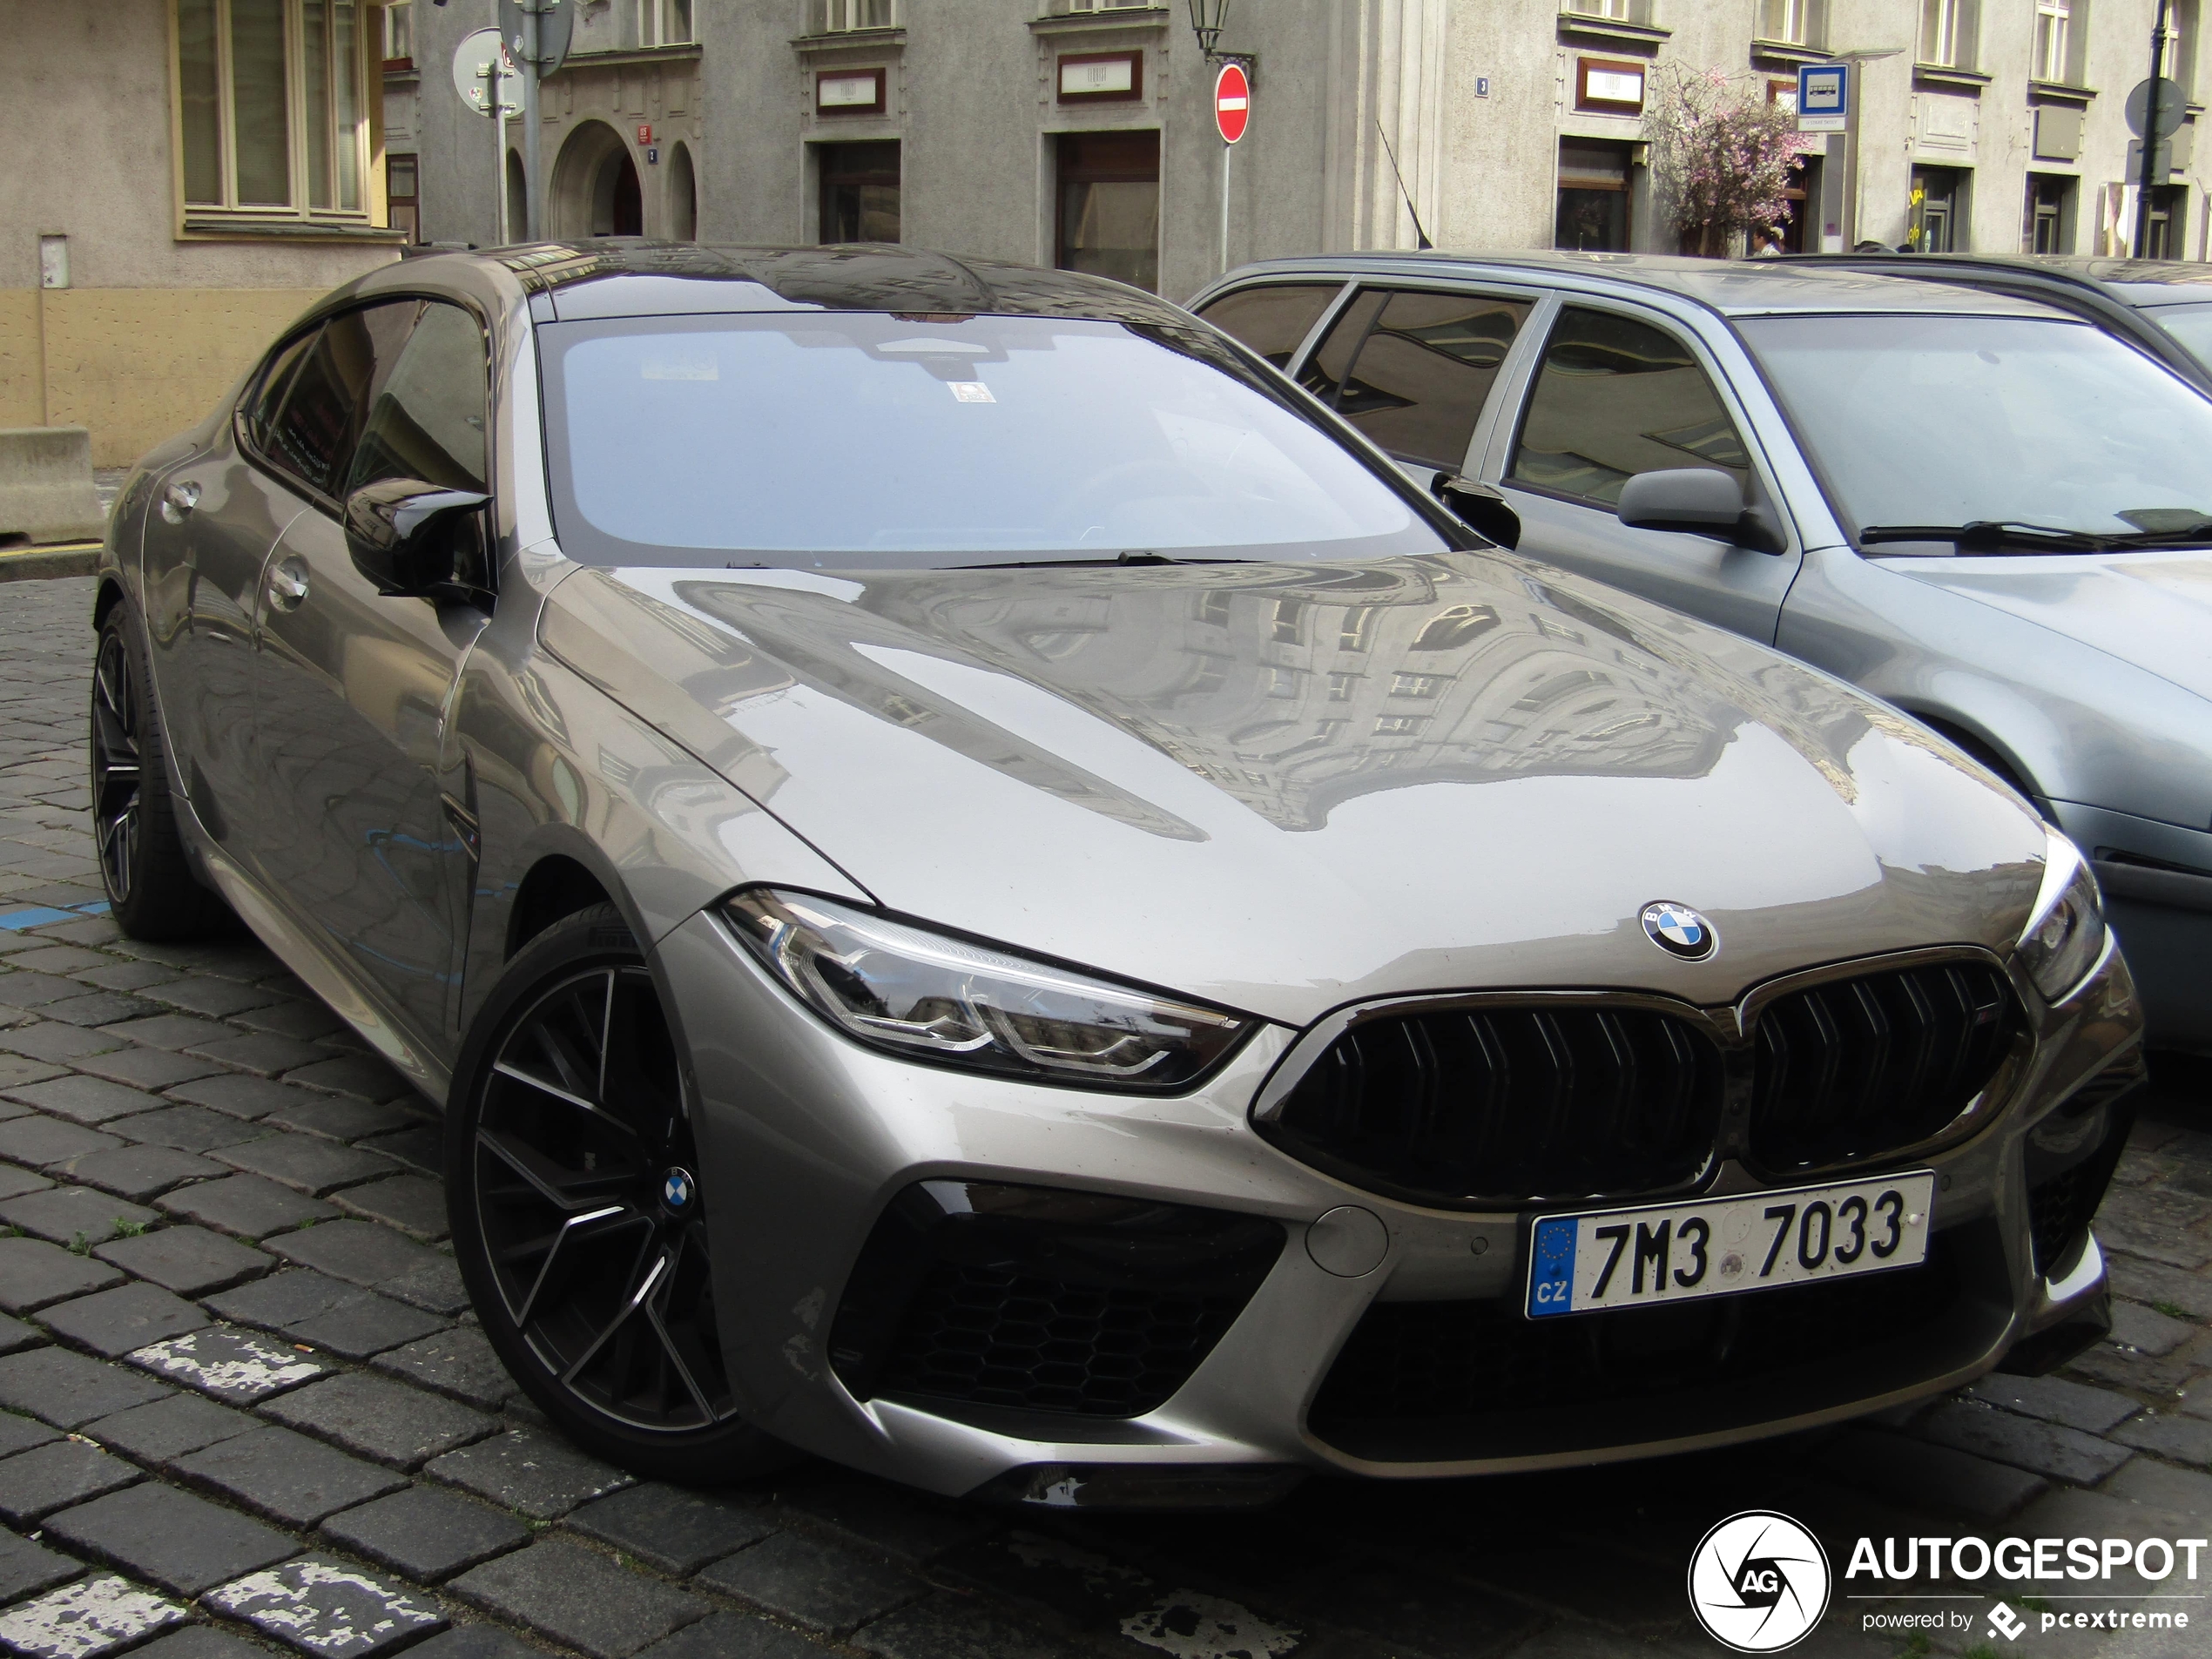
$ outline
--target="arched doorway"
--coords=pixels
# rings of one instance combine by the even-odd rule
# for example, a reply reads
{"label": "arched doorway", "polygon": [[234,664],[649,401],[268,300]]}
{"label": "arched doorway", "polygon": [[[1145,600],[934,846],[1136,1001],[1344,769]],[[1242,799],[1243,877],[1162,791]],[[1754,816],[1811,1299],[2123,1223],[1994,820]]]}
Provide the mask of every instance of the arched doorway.
{"label": "arched doorway", "polygon": [[642,193],[637,167],[625,142],[613,128],[599,121],[587,121],[577,125],[563,145],[553,172],[547,205],[548,233],[556,239],[573,240],[610,235],[637,235],[643,233]]}
{"label": "arched doorway", "polygon": [[670,151],[667,182],[668,202],[667,234],[671,239],[685,241],[697,240],[698,207],[694,166],[686,145],[678,141]]}
{"label": "arched doorway", "polygon": [[527,240],[527,187],[523,161],[520,156],[511,149],[507,153],[507,216],[506,239],[510,243],[518,244]]}

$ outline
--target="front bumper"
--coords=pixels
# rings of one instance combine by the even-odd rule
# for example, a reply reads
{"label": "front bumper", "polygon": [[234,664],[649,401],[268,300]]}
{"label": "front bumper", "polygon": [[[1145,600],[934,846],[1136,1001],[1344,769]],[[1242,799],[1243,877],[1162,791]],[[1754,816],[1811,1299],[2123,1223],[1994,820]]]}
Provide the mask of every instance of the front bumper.
{"label": "front bumper", "polygon": [[[689,1060],[726,1359],[741,1410],[768,1433],[829,1459],[950,1495],[1023,1482],[1018,1471],[1141,1469],[1219,1484],[1224,1471],[1288,1467],[1403,1479],[1580,1465],[1707,1447],[1844,1419],[1956,1386],[1993,1369],[2021,1339],[2075,1322],[2105,1295],[2101,1258],[2089,1239],[2042,1273],[2033,1261],[2026,1163],[2029,1130],[2140,1041],[2140,1017],[2128,970],[2114,950],[2061,1006],[2029,1004],[2036,1042],[2003,1112],[1970,1141],[1909,1163],[1938,1171],[1933,1240],[1958,1276],[1958,1309],[1940,1339],[1865,1345],[1842,1363],[1785,1372],[1682,1410],[1622,1399],[1583,1407],[1572,1430],[1537,1412],[1490,1413],[1477,1437],[1388,1444],[1315,1423],[1315,1403],[1339,1352],[1378,1303],[1518,1303],[1525,1217],[1437,1211],[1381,1197],[1298,1163],[1261,1140],[1246,1116],[1263,1081],[1297,1034],[1265,1027],[1204,1088],[1173,1099],[1104,1096],[913,1065],[862,1049],[831,1031],[767,978],[714,915],[700,913],[661,941],[653,962]],[[1242,1312],[1165,1403],[1133,1418],[1001,1412],[909,1397],[856,1399],[830,1360],[829,1335],[856,1264],[886,1208],[918,1182],[967,1180],[1110,1194],[1273,1219],[1285,1242]],[[1380,1259],[1369,1267],[1341,1237],[1345,1206],[1379,1218]],[[1081,1479],[1028,1482],[1073,1502]],[[1729,1164],[1717,1183],[1750,1189],[1761,1184]]]}

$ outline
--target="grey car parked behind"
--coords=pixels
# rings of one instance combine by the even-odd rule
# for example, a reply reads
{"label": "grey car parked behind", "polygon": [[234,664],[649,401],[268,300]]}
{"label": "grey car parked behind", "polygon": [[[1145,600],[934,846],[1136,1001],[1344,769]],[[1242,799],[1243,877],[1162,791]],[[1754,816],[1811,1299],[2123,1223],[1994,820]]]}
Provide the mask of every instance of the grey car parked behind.
{"label": "grey car parked behind", "polygon": [[1191,307],[1284,369],[1484,527],[1532,556],[1635,591],[1782,649],[1874,692],[1937,728],[2027,795],[2092,858],[2148,1006],[2155,1042],[2212,1051],[2212,403],[2175,374],[2077,317],[2027,299],[1839,268],[1626,256],[1438,254],[1320,257],[1245,266],[1198,294]]}

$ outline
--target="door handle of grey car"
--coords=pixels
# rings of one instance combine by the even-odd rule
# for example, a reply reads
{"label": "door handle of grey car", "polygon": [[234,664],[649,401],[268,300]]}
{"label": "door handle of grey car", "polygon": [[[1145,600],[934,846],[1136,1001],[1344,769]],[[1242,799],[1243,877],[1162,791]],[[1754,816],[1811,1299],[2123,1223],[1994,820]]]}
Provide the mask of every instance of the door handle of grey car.
{"label": "door handle of grey car", "polygon": [[200,487],[193,481],[171,483],[164,491],[160,505],[160,511],[165,521],[172,525],[179,525],[196,507],[201,496]]}
{"label": "door handle of grey car", "polygon": [[280,560],[272,570],[268,577],[267,592],[270,604],[276,610],[287,612],[296,610],[307,596],[310,585],[309,570],[304,561],[294,555]]}

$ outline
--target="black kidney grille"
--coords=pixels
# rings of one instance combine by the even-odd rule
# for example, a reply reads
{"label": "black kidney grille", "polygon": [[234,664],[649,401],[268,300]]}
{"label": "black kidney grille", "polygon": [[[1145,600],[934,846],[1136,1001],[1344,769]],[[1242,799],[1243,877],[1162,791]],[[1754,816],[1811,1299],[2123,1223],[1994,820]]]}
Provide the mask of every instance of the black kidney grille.
{"label": "black kidney grille", "polygon": [[1121,1417],[1136,1416],[1156,1408],[1172,1394],[1231,1324],[1247,1298],[1234,1294],[1182,1295],[1146,1289],[1090,1285],[1025,1275],[1005,1267],[943,1262],[920,1285],[877,1387],[880,1393],[955,1399],[986,1405]]}
{"label": "black kidney grille", "polygon": [[1757,1015],[1756,1080],[1750,1140],[1751,1159],[1771,1172],[1822,1166],[1885,1155],[1930,1139],[1953,1121],[1992,1079],[2013,1041],[2022,1015],[2004,974],[1985,963],[1953,962],[1894,970],[1822,985],[1777,998]]}
{"label": "black kidney grille", "polygon": [[1360,1183],[1447,1203],[1662,1190],[1691,1181],[1708,1162],[1718,1128],[1723,1096],[1722,1055],[1712,1040],[1689,1023],[1655,1012],[1608,1007],[1467,1008],[1373,1019],[1346,1030],[1308,1070],[1277,1115],[1259,1130],[1292,1156]]}

